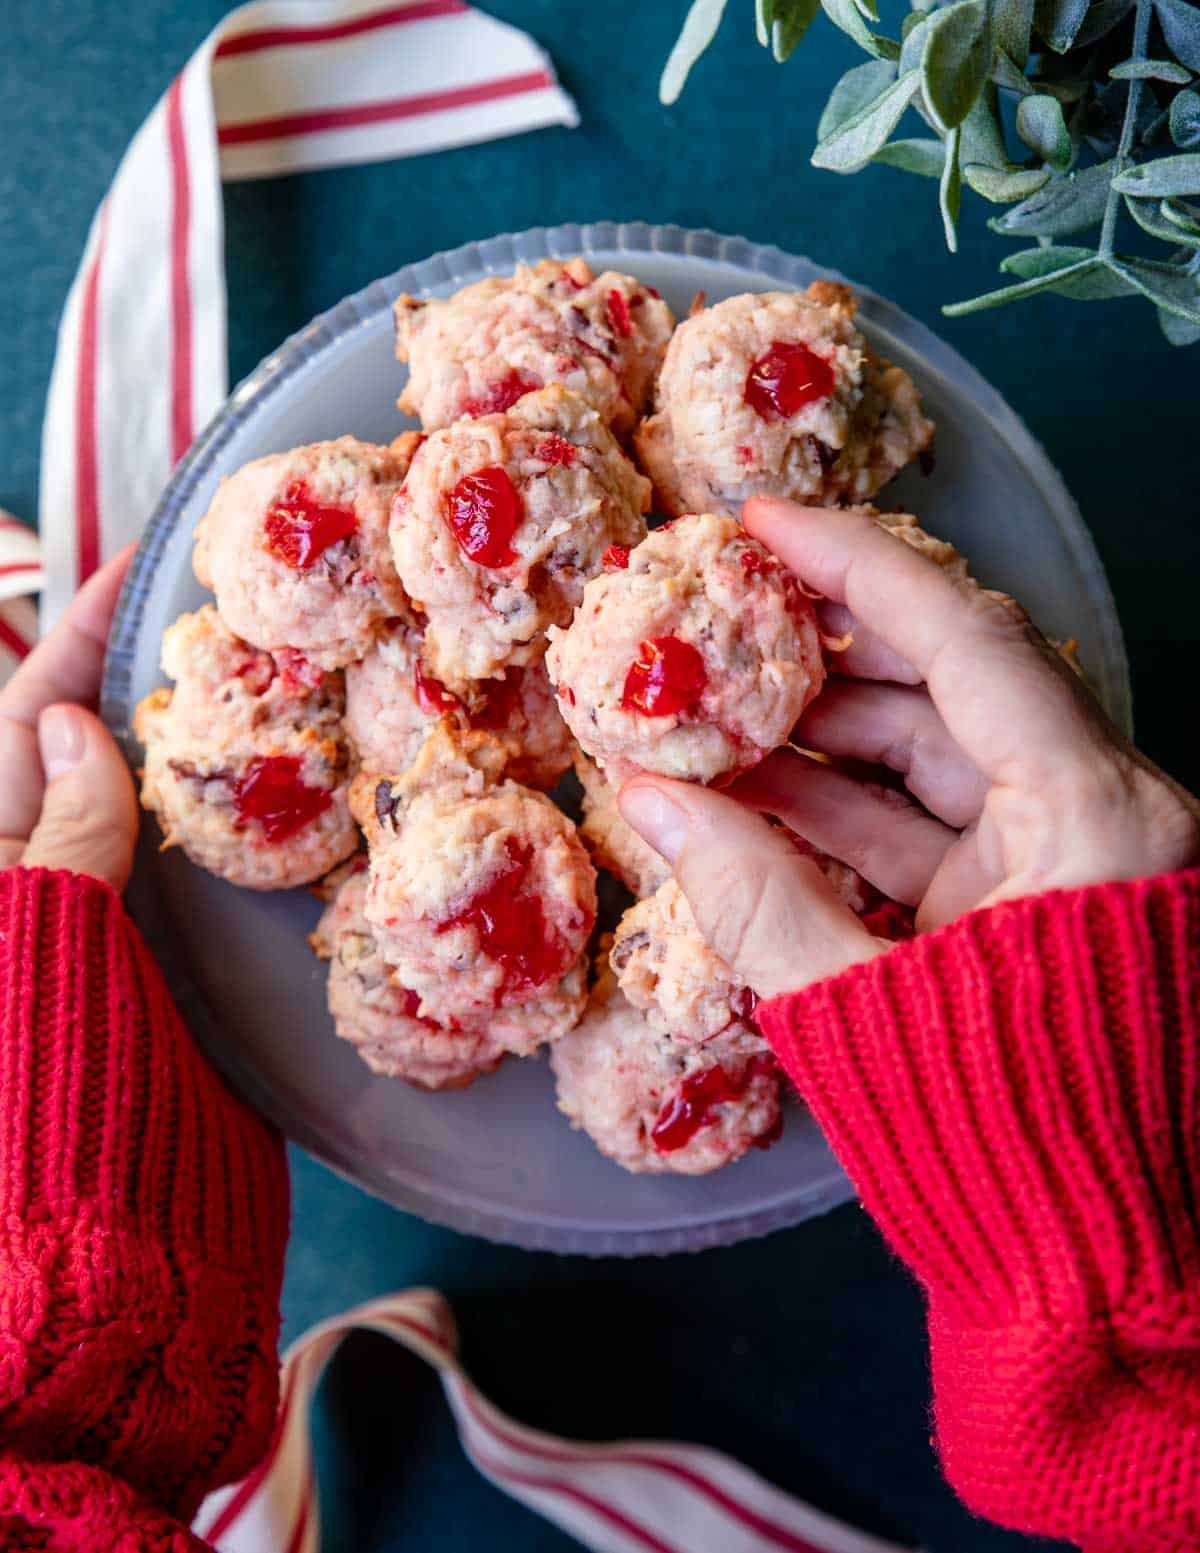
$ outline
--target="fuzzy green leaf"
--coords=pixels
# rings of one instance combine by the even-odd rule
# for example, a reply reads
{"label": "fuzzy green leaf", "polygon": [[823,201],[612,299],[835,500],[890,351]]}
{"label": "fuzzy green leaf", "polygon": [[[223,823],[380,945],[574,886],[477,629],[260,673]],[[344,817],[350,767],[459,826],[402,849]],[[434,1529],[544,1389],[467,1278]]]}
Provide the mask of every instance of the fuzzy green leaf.
{"label": "fuzzy green leaf", "polygon": [[1055,178],[1019,205],[988,223],[994,230],[1005,235],[1061,237],[1097,224],[1102,220],[1115,165],[1109,161],[1083,171]]}
{"label": "fuzzy green leaf", "polygon": [[1071,280],[1080,280],[1103,266],[1096,255],[1088,259],[1062,264],[1030,279],[964,301],[943,306],[942,311],[946,316],[956,317],[1017,301],[1044,291],[1055,290]]}
{"label": "fuzzy green leaf", "polygon": [[908,106],[918,86],[918,72],[912,71],[897,80],[872,102],[863,107],[830,136],[819,143],[811,158],[813,166],[844,173],[853,172],[865,165],[886,142]]}
{"label": "fuzzy green leaf", "polygon": [[939,204],[947,247],[952,254],[958,250],[957,226],[961,205],[962,181],[959,158],[962,128],[954,128],[946,138],[943,171],[939,186]]}
{"label": "fuzzy green leaf", "polygon": [[998,169],[984,164],[964,163],[963,174],[965,181],[972,190],[991,202],[1006,204],[1025,199],[1039,190],[1049,181],[1051,174],[1048,168],[1022,169],[1014,167],[1010,169]]}
{"label": "fuzzy green leaf", "polygon": [[1012,165],[1009,158],[999,108],[999,95],[995,86],[989,83],[977,99],[962,126],[963,133],[960,160],[965,163],[983,164],[998,169],[1007,169]]}
{"label": "fuzzy green leaf", "polygon": [[902,43],[898,69],[901,74],[905,73],[910,69],[919,69],[929,28],[929,18],[912,12],[906,21],[913,24],[902,29]]}
{"label": "fuzzy green leaf", "polygon": [[1177,93],[1171,104],[1169,122],[1171,135],[1175,145],[1184,150],[1200,146],[1200,93],[1191,88]]}
{"label": "fuzzy green leaf", "polygon": [[1200,212],[1195,207],[1167,198],[1159,206],[1160,213],[1176,232],[1175,241],[1186,241],[1200,237]]}
{"label": "fuzzy green leaf", "polygon": [[803,38],[819,9],[819,0],[773,0],[770,36],[772,50],[775,60],[780,63],[785,62]]}
{"label": "fuzzy green leaf", "polygon": [[1191,80],[1191,71],[1172,61],[1144,59],[1130,59],[1111,68],[1109,74],[1112,79],[1121,80],[1155,80],[1173,84],[1185,84]]}
{"label": "fuzzy green leaf", "polygon": [[1034,152],[1059,172],[1069,165],[1072,155],[1072,144],[1060,103],[1051,96],[1036,94],[1022,98],[1017,107],[1016,128],[1021,140]]}
{"label": "fuzzy green leaf", "polygon": [[1089,7],[1089,0],[1036,0],[1035,11],[1035,24],[1037,32],[1054,52],[1063,54],[1070,48],[1082,26]]}
{"label": "fuzzy green leaf", "polygon": [[765,48],[770,45],[771,24],[774,14],[774,0],[755,0],[755,23],[756,37],[759,44]]}
{"label": "fuzzy green leaf", "polygon": [[1171,345],[1182,346],[1193,344],[1200,340],[1200,323],[1192,323],[1160,308],[1157,314],[1163,334]]}
{"label": "fuzzy green leaf", "polygon": [[963,122],[987,81],[991,66],[992,50],[987,7],[983,0],[960,0],[955,4],[937,12],[930,18],[922,59],[922,89],[925,103],[938,129],[944,133]]}
{"label": "fuzzy green leaf", "polygon": [[945,161],[945,148],[942,141],[931,139],[910,139],[891,142],[885,145],[873,156],[872,161],[931,178],[941,178]]}
{"label": "fuzzy green leaf", "polygon": [[877,0],[854,0],[855,5],[865,19],[876,23],[880,20]]}
{"label": "fuzzy green leaf", "polygon": [[1169,156],[1128,169],[1113,179],[1112,186],[1117,192],[1143,197],[1165,197],[1195,195],[1200,194],[1200,154],[1186,154],[1177,156]]}
{"label": "fuzzy green leaf", "polygon": [[1034,13],[1034,0],[992,0],[992,25],[995,44],[1010,59],[1018,71],[1024,68],[1028,58]]}
{"label": "fuzzy green leaf", "polygon": [[1132,257],[1122,257],[1111,262],[1112,269],[1123,278],[1136,290],[1153,302],[1161,309],[1191,323],[1200,324],[1200,281],[1185,268]]}
{"label": "fuzzy green leaf", "polygon": [[821,7],[832,22],[855,41],[867,52],[878,58],[895,60],[899,58],[900,46],[891,39],[874,33],[868,28],[853,0],[820,0]]}
{"label": "fuzzy green leaf", "polygon": [[1012,60],[1004,49],[997,49],[993,58],[991,79],[999,87],[1016,92],[1023,96],[1033,91],[1034,87]]}
{"label": "fuzzy green leaf", "polygon": [[1192,0],[1155,0],[1155,9],[1165,40],[1176,59],[1193,70],[1200,71],[1200,10]]}
{"label": "fuzzy green leaf", "polygon": [[896,77],[895,67],[888,61],[870,60],[847,72],[836,84],[818,122],[817,135],[818,143],[827,140],[861,111],[880,97]]}
{"label": "fuzzy green leaf", "polygon": [[1165,242],[1200,248],[1200,226],[1194,234],[1175,224],[1165,213],[1166,201],[1157,205],[1125,195],[1125,206],[1133,220],[1148,234]]}
{"label": "fuzzy green leaf", "polygon": [[669,105],[677,100],[694,65],[710,44],[717,31],[726,6],[726,0],[694,0],[666,63],[659,83],[659,96],[662,103]]}
{"label": "fuzzy green leaf", "polygon": [[[1133,294],[1135,290],[1091,249],[1065,246],[1030,249],[1007,256],[1000,266],[1003,272],[1015,274],[1022,280],[1053,276],[1054,283],[1050,290],[1074,300],[1105,300]],[[1067,275],[1063,273],[1081,264],[1085,266],[1084,271]]]}

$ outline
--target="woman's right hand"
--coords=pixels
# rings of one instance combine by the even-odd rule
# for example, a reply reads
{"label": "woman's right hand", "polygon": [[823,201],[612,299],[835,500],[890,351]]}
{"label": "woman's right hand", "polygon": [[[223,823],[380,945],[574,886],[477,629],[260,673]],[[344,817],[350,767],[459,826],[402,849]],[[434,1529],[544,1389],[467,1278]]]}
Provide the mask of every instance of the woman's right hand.
{"label": "woman's right hand", "polygon": [[886,895],[916,908],[918,931],[931,930],[979,906],[1053,889],[1148,876],[1200,863],[1200,805],[1118,734],[1086,689],[1023,618],[985,591],[966,587],[863,515],[757,498],[745,505],[744,525],[822,599],[826,628],[853,636],[826,687],[807,711],[794,737],[805,749],[900,775],[908,795],[787,749],[777,751],[724,794],[655,776],[637,776],[619,794],[624,817],[669,860],[709,945],[764,997],[791,990],[887,950],[834,897],[818,870],[752,809],[775,816],[813,845],[854,867]]}

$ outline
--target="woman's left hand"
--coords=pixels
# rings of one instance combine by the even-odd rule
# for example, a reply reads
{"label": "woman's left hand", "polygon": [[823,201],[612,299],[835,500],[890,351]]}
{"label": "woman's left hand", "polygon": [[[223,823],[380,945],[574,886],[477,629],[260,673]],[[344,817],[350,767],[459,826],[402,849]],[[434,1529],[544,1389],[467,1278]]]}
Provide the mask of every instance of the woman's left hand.
{"label": "woman's left hand", "polygon": [[132,777],[117,744],[92,710],[98,697],[109,624],[133,550],[131,545],[99,570],[76,595],[63,619],[24,661],[0,693],[0,868],[16,865],[66,869],[94,876],[122,891],[130,874],[138,823],[138,808]]}

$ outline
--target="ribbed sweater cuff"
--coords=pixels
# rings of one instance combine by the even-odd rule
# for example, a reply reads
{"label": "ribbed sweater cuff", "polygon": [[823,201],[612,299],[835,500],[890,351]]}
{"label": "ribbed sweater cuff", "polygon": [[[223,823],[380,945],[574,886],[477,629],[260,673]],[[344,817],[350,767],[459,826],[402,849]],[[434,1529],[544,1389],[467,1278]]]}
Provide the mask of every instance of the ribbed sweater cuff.
{"label": "ribbed sweater cuff", "polygon": [[1167,876],[1047,894],[982,910],[827,981],[759,1006],[761,1026],[891,1244],[928,1292],[937,1432],[946,1473],[970,1505],[1004,1523],[1101,1547],[1175,1550],[1200,1545],[1200,869]]}
{"label": "ribbed sweater cuff", "polygon": [[93,879],[58,871],[13,869],[0,872],[0,1446],[35,1461],[76,1457],[111,1471],[176,1513],[189,1514],[205,1491],[252,1466],[272,1426],[277,1390],[278,1297],[287,1227],[287,1177],[280,1139],[228,1090],[191,1041],[152,958],[113,890]]}

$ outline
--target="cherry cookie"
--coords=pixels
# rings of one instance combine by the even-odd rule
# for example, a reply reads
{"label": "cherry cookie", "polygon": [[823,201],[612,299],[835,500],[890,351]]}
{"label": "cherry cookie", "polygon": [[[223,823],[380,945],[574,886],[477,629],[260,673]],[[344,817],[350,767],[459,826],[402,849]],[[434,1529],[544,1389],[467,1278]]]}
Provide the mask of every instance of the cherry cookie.
{"label": "cherry cookie", "polygon": [[446,300],[401,296],[395,304],[396,354],[411,372],[398,407],[418,417],[427,431],[442,428],[457,420],[509,409],[523,394],[554,383],[563,384],[590,404],[619,439],[626,439],[644,408],[674,325],[672,313],[655,291],[629,276],[608,271],[596,277],[583,258],[567,261],[545,260],[532,267],[520,266],[512,277],[491,277],[466,287]]}
{"label": "cherry cookie", "polygon": [[825,680],[821,644],[812,604],[781,564],[729,518],[705,514],[684,517],[653,533],[628,555],[611,556],[609,569],[589,583],[569,630],[551,629],[547,665],[563,717],[581,746],[614,782],[622,782],[639,769],[705,783],[746,770],[787,739],[800,714]]}
{"label": "cherry cookie", "polygon": [[547,627],[569,621],[588,579],[599,572],[608,547],[636,545],[644,535],[650,490],[589,405],[563,388],[551,387],[526,396],[504,412],[458,422],[429,436],[417,451],[391,511],[391,539],[396,567],[404,586],[426,617],[423,653],[434,676],[457,695],[475,682],[539,660],[544,652]]}
{"label": "cherry cookie", "polygon": [[516,781],[540,789],[550,789],[572,762],[573,741],[558,710],[543,662],[508,669],[501,678],[479,682],[461,697],[450,691],[427,670],[421,655],[422,633],[418,626],[401,619],[389,623],[360,663],[347,665],[345,726],[363,770],[400,774],[412,764],[429,732],[441,716],[449,716],[462,725],[493,733],[508,755],[506,774]]}
{"label": "cherry cookie", "polygon": [[866,500],[931,443],[934,427],[922,412],[917,391],[907,373],[875,356],[855,324],[857,302],[847,287],[818,280],[804,293],[779,292],[736,296],[694,314],[674,332],[657,385],[655,412],[639,426],[634,438],[639,461],[654,482],[656,507],[670,514],[706,510],[736,517],[749,496],[769,493],[817,506]]}
{"label": "cherry cookie", "polygon": [[153,691],[136,709],[133,729],[145,748],[141,804],[158,816],[167,846],[179,845],[194,862],[233,883],[260,890],[289,888],[319,878],[354,851],[358,840],[348,807],[348,757],[341,724],[344,701],[341,674],[316,671],[304,660],[268,654],[235,637],[210,605],[180,618],[164,634],[161,665],[176,686]]}
{"label": "cherry cookie", "polygon": [[472,1028],[440,1025],[417,1014],[417,994],[394,983],[392,968],[383,960],[373,931],[364,914],[367,879],[364,867],[350,867],[309,940],[317,956],[328,961],[327,1003],[338,1035],[353,1044],[368,1067],[379,1075],[398,1078],[418,1088],[431,1091],[462,1088],[499,1065],[506,1051],[491,1035],[486,1023]]}
{"label": "cherry cookie", "polygon": [[508,1049],[528,1050],[573,1026],[587,998],[583,952],[596,917],[595,872],[570,820],[546,797],[503,777],[506,756],[502,745],[487,733],[459,732],[448,718],[435,727],[410,771],[398,776],[359,775],[352,786],[351,808],[367,834],[370,861],[365,913],[383,957],[394,969],[396,983],[416,994],[418,1015],[443,1023],[488,1020],[492,1035]]}
{"label": "cherry cookie", "polygon": [[419,436],[410,432],[385,449],[347,437],[257,459],[223,482],[196,531],[193,562],[197,578],[215,593],[221,618],[243,639],[267,650],[291,649],[301,652],[321,669],[337,668],[364,655],[385,618],[408,614],[408,602],[396,574],[387,537],[388,512]]}
{"label": "cherry cookie", "polygon": [[[697,925],[687,899],[672,877],[652,894],[626,911],[614,934],[610,960],[625,998],[645,1015],[652,1027],[682,1043],[704,1043],[737,1024],[753,1028],[758,996],[706,942]],[[798,838],[793,838],[801,851],[812,856],[844,905],[859,914],[866,910],[873,894],[854,870],[810,848]]]}
{"label": "cherry cookie", "polygon": [[782,1126],[780,1072],[754,1029],[736,1022],[703,1045],[681,1043],[662,1034],[623,995],[610,968],[603,962],[586,1014],[577,1027],[552,1046],[550,1060],[556,1080],[558,1106],[576,1128],[583,1130],[604,1154],[632,1173],[706,1174],[732,1163],[753,1147],[766,1147],[778,1137]]}

